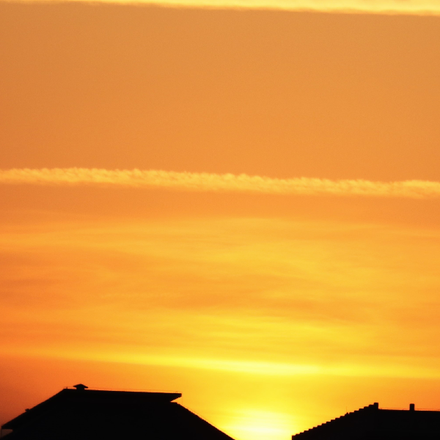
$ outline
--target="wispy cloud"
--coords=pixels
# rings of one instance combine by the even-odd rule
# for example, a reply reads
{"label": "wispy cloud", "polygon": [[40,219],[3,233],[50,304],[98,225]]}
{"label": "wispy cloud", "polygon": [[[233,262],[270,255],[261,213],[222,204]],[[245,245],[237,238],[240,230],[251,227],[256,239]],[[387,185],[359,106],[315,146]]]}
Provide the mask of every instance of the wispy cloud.
{"label": "wispy cloud", "polygon": [[[297,11],[306,10],[310,11],[343,12],[380,13],[403,14],[432,15],[440,15],[440,3],[436,0],[377,0],[373,1],[363,0],[93,0],[93,2],[128,4],[138,4],[157,5],[177,7],[190,7],[213,8],[223,9],[227,8],[256,9],[289,10]],[[66,1],[90,2],[90,0],[23,0],[29,3],[38,2],[52,3]]]}
{"label": "wispy cloud", "polygon": [[18,169],[0,170],[0,184],[58,185],[75,186],[81,185],[102,186],[112,186],[153,189],[158,188],[176,190],[202,192],[232,192],[289,195],[321,195],[344,196],[393,197],[414,198],[432,198],[440,196],[440,182],[416,180],[385,182],[362,180],[335,180],[316,178],[304,178],[279,179],[261,176],[203,173],[177,172],[157,170],[117,170],[77,168],[31,169]]}

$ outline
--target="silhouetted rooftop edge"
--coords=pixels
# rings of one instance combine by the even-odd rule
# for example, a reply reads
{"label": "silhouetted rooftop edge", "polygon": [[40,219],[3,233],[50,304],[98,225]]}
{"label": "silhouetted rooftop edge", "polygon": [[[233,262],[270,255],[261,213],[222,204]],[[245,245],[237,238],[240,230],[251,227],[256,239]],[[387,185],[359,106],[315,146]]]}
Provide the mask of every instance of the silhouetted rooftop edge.
{"label": "silhouetted rooftop edge", "polygon": [[94,440],[98,439],[115,440],[122,438],[127,440],[145,438],[152,440],[174,440],[178,438],[190,438],[194,440],[233,440],[232,438],[189,410],[173,401],[181,396],[182,393],[100,390],[88,389],[87,385],[77,384],[74,389],[68,388],[62,390],[53,396],[21,414],[3,425],[1,429],[9,429],[13,431],[5,436],[8,440]]}
{"label": "silhouetted rooftop edge", "polygon": [[124,391],[102,390],[89,389],[86,385],[78,384],[70,388],[65,388],[53,396],[30,409],[28,409],[22,414],[2,425],[2,429],[15,429],[22,425],[54,405],[59,405],[71,401],[76,401],[83,400],[92,401],[97,404],[105,402],[108,404],[114,402],[122,402],[135,404],[136,403],[158,403],[171,402],[183,395],[180,393],[158,392]]}
{"label": "silhouetted rooftop edge", "polygon": [[341,416],[294,435],[292,435],[292,439],[315,439],[323,440],[337,438],[343,439],[348,438],[353,440],[360,439],[374,438],[379,439],[391,439],[404,438],[407,440],[416,440],[440,438],[440,411],[436,410],[416,410],[414,404],[410,404],[408,410],[402,409],[388,409],[380,408],[377,402]]}

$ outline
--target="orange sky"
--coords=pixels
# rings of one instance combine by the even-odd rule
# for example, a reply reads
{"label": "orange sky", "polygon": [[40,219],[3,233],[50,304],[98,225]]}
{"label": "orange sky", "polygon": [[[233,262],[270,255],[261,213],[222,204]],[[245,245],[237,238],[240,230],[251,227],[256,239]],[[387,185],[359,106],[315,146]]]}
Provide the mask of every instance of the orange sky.
{"label": "orange sky", "polygon": [[406,408],[410,401],[423,408],[440,408],[439,336],[440,184],[437,167],[440,160],[440,18],[433,16],[330,13],[287,11],[175,8],[153,6],[0,2],[0,147],[0,352],[0,424],[63,388],[81,382],[97,388],[181,391],[183,404],[239,440],[266,438],[278,440],[375,401],[384,407]]}

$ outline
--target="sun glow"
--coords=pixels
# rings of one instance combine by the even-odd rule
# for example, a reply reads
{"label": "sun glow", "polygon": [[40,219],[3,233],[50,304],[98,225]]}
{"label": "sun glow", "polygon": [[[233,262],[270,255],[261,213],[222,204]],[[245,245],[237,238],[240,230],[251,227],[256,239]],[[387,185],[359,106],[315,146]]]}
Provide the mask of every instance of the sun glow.
{"label": "sun glow", "polygon": [[248,440],[284,440],[288,439],[290,434],[296,433],[294,415],[269,411],[262,409],[238,409],[234,411],[237,415],[237,424],[232,423],[226,427],[237,439]]}

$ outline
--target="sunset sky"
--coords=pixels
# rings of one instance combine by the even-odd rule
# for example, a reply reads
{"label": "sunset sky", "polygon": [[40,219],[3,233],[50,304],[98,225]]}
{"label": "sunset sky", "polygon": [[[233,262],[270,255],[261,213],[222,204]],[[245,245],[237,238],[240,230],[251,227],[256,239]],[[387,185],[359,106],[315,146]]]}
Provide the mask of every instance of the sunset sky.
{"label": "sunset sky", "polygon": [[238,440],[287,439],[293,434],[373,402],[383,407],[440,409],[440,8],[438,0],[386,1],[375,0],[179,1],[161,2],[0,2],[0,425],[62,389],[80,382],[92,388],[183,392],[179,402]]}

